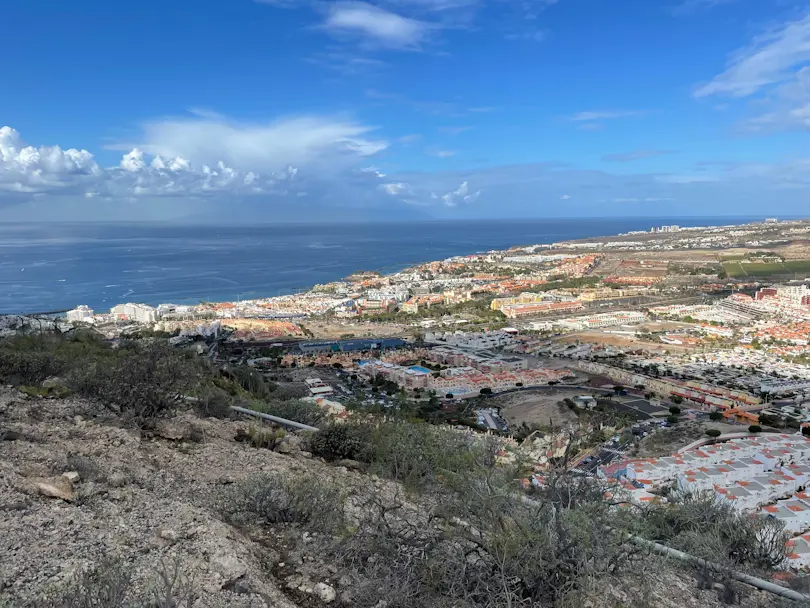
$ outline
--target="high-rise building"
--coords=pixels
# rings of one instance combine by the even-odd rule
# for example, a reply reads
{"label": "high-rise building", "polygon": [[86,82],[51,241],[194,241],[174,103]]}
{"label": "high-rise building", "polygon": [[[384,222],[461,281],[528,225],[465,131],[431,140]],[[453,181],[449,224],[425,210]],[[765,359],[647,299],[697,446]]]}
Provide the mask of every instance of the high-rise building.
{"label": "high-rise building", "polygon": [[67,320],[73,322],[93,322],[94,311],[85,305],[81,305],[66,313]]}

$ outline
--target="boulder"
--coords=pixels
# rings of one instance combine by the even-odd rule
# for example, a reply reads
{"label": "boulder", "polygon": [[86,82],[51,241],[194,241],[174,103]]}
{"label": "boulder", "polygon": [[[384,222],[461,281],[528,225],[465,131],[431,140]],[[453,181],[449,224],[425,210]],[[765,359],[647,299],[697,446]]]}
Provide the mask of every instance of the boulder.
{"label": "boulder", "polygon": [[62,476],[63,477],[67,479],[72,483],[78,483],[80,480],[80,475],[78,472],[74,471],[70,471],[70,472],[63,473]]}
{"label": "boulder", "polygon": [[283,439],[276,449],[277,452],[283,454],[288,454],[300,452],[302,443],[301,439],[294,434],[288,433]]}
{"label": "boulder", "polygon": [[325,603],[330,603],[336,599],[337,595],[335,589],[326,583],[320,582],[315,585],[314,589],[314,593]]}
{"label": "boulder", "polygon": [[173,441],[181,441],[187,438],[191,435],[191,430],[190,426],[181,422],[173,420],[159,420],[153,431],[154,435]]}
{"label": "boulder", "polygon": [[247,569],[245,565],[234,552],[223,549],[219,549],[211,560],[211,569],[219,573],[222,578],[221,587],[226,587],[232,585],[239,579],[246,575]]}
{"label": "boulder", "polygon": [[49,477],[32,478],[28,482],[33,489],[39,493],[45,496],[61,499],[68,502],[74,502],[76,498],[76,493],[71,480],[63,476]]}

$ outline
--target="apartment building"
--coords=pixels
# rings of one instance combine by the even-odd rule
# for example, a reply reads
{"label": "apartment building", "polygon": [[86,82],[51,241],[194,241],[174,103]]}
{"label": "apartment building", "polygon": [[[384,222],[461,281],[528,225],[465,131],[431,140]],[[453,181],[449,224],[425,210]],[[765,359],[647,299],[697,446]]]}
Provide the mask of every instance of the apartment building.
{"label": "apartment building", "polygon": [[121,320],[133,321],[145,324],[157,322],[158,316],[157,309],[144,304],[127,303],[114,306],[110,311],[114,318]]}
{"label": "apartment building", "polygon": [[94,311],[86,305],[81,305],[76,308],[67,312],[66,317],[69,322],[80,322],[93,323]]}

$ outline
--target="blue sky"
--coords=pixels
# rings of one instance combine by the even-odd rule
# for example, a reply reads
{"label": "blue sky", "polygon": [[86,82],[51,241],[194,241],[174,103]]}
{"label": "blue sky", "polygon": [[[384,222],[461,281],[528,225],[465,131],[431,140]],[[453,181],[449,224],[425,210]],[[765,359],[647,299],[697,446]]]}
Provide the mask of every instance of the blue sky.
{"label": "blue sky", "polygon": [[375,2],[323,2],[303,0],[143,0],[139,2],[12,0],[3,9],[0,32],[5,48],[0,67],[5,83],[0,99],[0,130],[0,219],[318,219],[344,212],[356,218],[460,218],[679,215],[810,215],[810,181],[806,131],[810,121],[810,1],[774,0],[379,0]]}

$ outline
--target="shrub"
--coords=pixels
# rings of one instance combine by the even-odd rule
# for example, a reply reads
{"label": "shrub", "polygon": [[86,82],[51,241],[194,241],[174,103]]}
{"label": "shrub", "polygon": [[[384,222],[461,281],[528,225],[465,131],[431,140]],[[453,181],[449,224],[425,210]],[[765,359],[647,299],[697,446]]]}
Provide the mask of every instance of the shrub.
{"label": "shrub", "polygon": [[106,478],[104,471],[92,460],[87,457],[79,455],[71,455],[67,457],[65,471],[74,471],[78,473],[82,481],[99,481]]}
{"label": "shrub", "polygon": [[260,402],[250,405],[251,409],[297,422],[311,426],[316,427],[325,421],[326,416],[321,408],[315,403],[296,400],[284,401],[272,400],[267,402]]}
{"label": "shrub", "polygon": [[675,416],[679,415],[681,412],[681,408],[676,406],[671,406],[669,409],[670,413]]}
{"label": "shrub", "polygon": [[257,399],[265,399],[269,398],[276,388],[275,384],[269,382],[257,371],[248,367],[240,366],[229,368],[222,371],[223,375],[233,381],[246,392],[251,396]]}
{"label": "shrub", "polygon": [[670,398],[671,401],[676,404],[682,404],[684,400],[682,396],[678,395],[671,395]]}
{"label": "shrub", "polygon": [[751,433],[759,433],[762,431],[762,427],[758,425],[750,425],[747,430]]}
{"label": "shrub", "polygon": [[321,531],[337,531],[344,527],[343,494],[338,487],[327,481],[309,475],[295,476],[273,473],[253,476],[240,481],[227,491],[223,497],[222,509],[229,518],[236,523],[244,523],[258,517],[270,524],[295,523]]}
{"label": "shrub", "polygon": [[48,605],[58,608],[116,608],[127,605],[126,601],[131,587],[131,570],[123,561],[106,559],[96,568],[82,571],[73,576],[51,601]]}
{"label": "shrub", "polygon": [[237,441],[250,443],[253,447],[269,449],[275,451],[281,443],[286,435],[286,431],[278,427],[267,425],[250,423],[246,432],[244,429],[238,429],[235,439]]}
{"label": "shrub", "polygon": [[410,489],[423,489],[432,486],[445,475],[468,471],[477,455],[486,448],[482,442],[476,442],[468,436],[453,432],[443,427],[421,423],[398,422],[383,424],[375,427],[371,436],[371,445],[367,460],[377,474],[402,482]]}
{"label": "shrub", "polygon": [[220,419],[228,419],[233,417],[233,412],[230,408],[231,400],[228,394],[219,389],[214,389],[198,399],[195,403],[195,409],[198,415],[202,417],[212,417]]}
{"label": "shrub", "polygon": [[175,350],[167,344],[158,342],[145,344],[132,343],[106,360],[92,362],[83,369],[76,370],[71,379],[77,392],[123,414],[132,415],[136,420],[144,421],[172,413],[183,398],[185,391],[195,386],[200,374],[200,366],[186,354]]}
{"label": "shrub", "polygon": [[309,451],[315,455],[330,461],[349,459],[368,462],[370,458],[372,428],[369,424],[347,422],[349,423],[331,424],[310,435],[306,441]]}
{"label": "shrub", "polygon": [[672,424],[676,424],[678,421],[678,420],[677,416],[673,415],[669,415],[666,419],[668,423]]}
{"label": "shrub", "polygon": [[22,383],[29,384],[37,384],[50,377],[62,373],[63,367],[51,353],[38,351],[23,351],[3,349],[0,352],[0,377],[6,382],[14,384]]}
{"label": "shrub", "polygon": [[45,387],[41,386],[35,386],[21,385],[17,387],[20,392],[32,397],[54,399],[61,399],[70,395],[71,393],[70,389],[64,386],[49,386]]}
{"label": "shrub", "polygon": [[720,430],[716,429],[708,429],[706,430],[706,434],[710,437],[715,438],[719,437],[722,433]]}
{"label": "shrub", "polygon": [[784,531],[784,524],[777,520],[738,512],[726,501],[718,501],[713,492],[699,492],[672,495],[668,506],[655,509],[647,514],[643,520],[646,537],[690,553],[695,556],[721,563],[731,563],[737,566],[748,566],[754,569],[772,569],[780,565],[785,559],[787,550],[787,537]]}
{"label": "shrub", "polygon": [[709,414],[709,419],[712,421],[719,422],[717,421],[721,421],[725,418],[721,412],[714,411]]}
{"label": "shrub", "polygon": [[810,426],[803,426],[802,429],[802,434],[805,436],[810,436]]}

